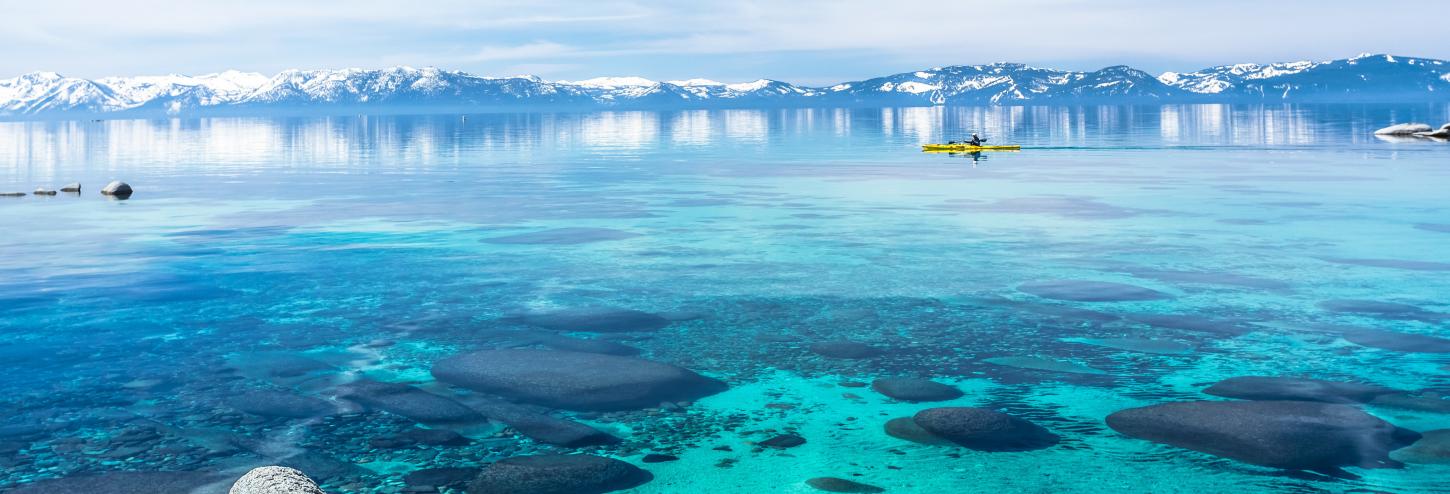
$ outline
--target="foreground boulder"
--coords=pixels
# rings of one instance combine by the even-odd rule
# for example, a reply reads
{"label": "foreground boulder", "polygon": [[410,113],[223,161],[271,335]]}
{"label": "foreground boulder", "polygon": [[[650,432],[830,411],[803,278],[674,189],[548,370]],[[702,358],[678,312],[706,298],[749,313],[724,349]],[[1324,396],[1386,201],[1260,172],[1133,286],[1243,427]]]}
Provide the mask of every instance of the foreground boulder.
{"label": "foreground boulder", "polygon": [[1428,132],[1434,129],[1429,125],[1421,123],[1406,123],[1404,124],[1398,124],[1379,129],[1374,132],[1375,135],[1412,135],[1418,132]]}
{"label": "foreground boulder", "polygon": [[978,451],[1023,451],[1047,448],[1059,443],[1059,437],[1047,430],[1026,420],[988,409],[969,407],[942,407],[923,410],[912,417],[913,422],[931,435]]}
{"label": "foreground boulder", "polygon": [[1226,379],[1212,385],[1203,391],[1207,394],[1224,397],[1251,400],[1279,400],[1312,401],[1330,403],[1366,403],[1378,396],[1397,392],[1396,390],[1373,385],[1302,378],[1255,376],[1245,376]]}
{"label": "foreground boulder", "polygon": [[727,389],[725,384],[673,365],[630,357],[589,353],[526,349],[507,349],[478,351],[447,358],[435,364],[431,372],[439,381],[528,403],[577,411],[615,411],[659,406],[662,402],[687,401],[714,394]]}
{"label": "foreground boulder", "polygon": [[650,481],[653,477],[650,473],[620,460],[590,455],[538,455],[507,458],[486,466],[469,486],[466,492],[470,494],[596,494],[632,488]]}
{"label": "foreground boulder", "polygon": [[1348,405],[1298,401],[1193,401],[1162,404],[1118,411],[1105,418],[1109,427],[1128,436],[1197,451],[1261,466],[1293,470],[1312,470],[1334,475],[1348,475],[1339,469],[1346,466],[1369,468],[1396,468],[1402,465],[1388,457],[1388,452],[1414,442],[1420,434],[1400,428]]}
{"label": "foreground boulder", "polygon": [[872,389],[884,395],[898,400],[914,402],[947,401],[961,397],[965,393],[954,387],[928,380],[908,378],[886,378],[874,380],[871,385]]}
{"label": "foreground boulder", "polygon": [[278,466],[266,466],[253,469],[245,474],[232,485],[228,494],[323,494],[322,490],[309,478],[299,470]]}
{"label": "foreground boulder", "polygon": [[102,188],[101,194],[109,196],[113,196],[119,198],[125,198],[130,196],[133,192],[132,188],[127,183],[119,181],[112,181]]}

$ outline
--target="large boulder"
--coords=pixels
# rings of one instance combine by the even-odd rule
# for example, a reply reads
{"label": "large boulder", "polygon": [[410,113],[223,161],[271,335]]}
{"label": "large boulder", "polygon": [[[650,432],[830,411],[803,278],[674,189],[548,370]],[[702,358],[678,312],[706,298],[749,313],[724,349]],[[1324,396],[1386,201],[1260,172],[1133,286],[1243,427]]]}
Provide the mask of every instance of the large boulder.
{"label": "large boulder", "polygon": [[341,397],[373,409],[389,412],[424,424],[445,424],[482,422],[486,418],[472,409],[452,399],[431,393],[409,385],[368,380],[361,380],[342,387]]}
{"label": "large boulder", "polygon": [[1161,404],[1115,412],[1105,419],[1109,427],[1128,436],[1197,451],[1266,467],[1334,473],[1344,466],[1371,468],[1395,468],[1401,465],[1388,457],[1388,452],[1414,442],[1420,434],[1393,425],[1349,405],[1299,401],[1192,401]]}
{"label": "large boulder", "polygon": [[951,386],[924,379],[904,378],[884,378],[875,380],[871,385],[872,389],[884,395],[898,400],[914,402],[946,401],[961,397],[965,394],[960,390]]}
{"label": "large boulder", "polygon": [[1311,401],[1330,403],[1366,403],[1378,396],[1397,392],[1396,390],[1373,385],[1302,378],[1258,376],[1243,376],[1226,379],[1212,385],[1203,391],[1207,394],[1224,397],[1251,400],[1278,400]]}
{"label": "large boulder", "polygon": [[1422,464],[1433,464],[1450,465],[1450,429],[1438,429],[1424,432],[1421,439],[1408,447],[1391,453],[1393,459],[1407,463]]}
{"label": "large boulder", "polygon": [[914,423],[932,435],[975,450],[986,451],[1023,451],[1047,448],[1060,442],[1058,436],[1032,422],[989,409],[969,407],[942,407],[923,410],[911,417]]}
{"label": "large boulder", "polygon": [[1427,132],[1433,130],[1430,125],[1421,123],[1405,123],[1403,124],[1398,124],[1379,129],[1374,132],[1375,135],[1412,135],[1418,132]]}
{"label": "large boulder", "polygon": [[132,195],[133,191],[131,186],[125,182],[117,181],[112,181],[101,189],[101,194],[124,199]]}
{"label": "large boulder", "polygon": [[470,494],[596,494],[632,488],[652,480],[653,476],[648,472],[625,462],[615,459],[590,455],[538,455],[507,458],[486,466],[468,487],[466,492]]}
{"label": "large boulder", "polygon": [[665,327],[672,322],[661,316],[637,310],[606,307],[581,307],[517,316],[518,320],[526,324],[551,330],[604,333],[619,332],[639,332],[654,331]]}
{"label": "large boulder", "polygon": [[629,357],[601,354],[528,349],[480,350],[448,358],[435,364],[431,372],[439,381],[528,403],[578,411],[609,411],[635,409],[657,406],[663,402],[686,401],[717,393],[727,388],[725,384],[673,365]]}
{"label": "large boulder", "polygon": [[317,484],[300,471],[292,468],[277,466],[266,466],[253,469],[245,474],[232,485],[228,494],[324,494]]}

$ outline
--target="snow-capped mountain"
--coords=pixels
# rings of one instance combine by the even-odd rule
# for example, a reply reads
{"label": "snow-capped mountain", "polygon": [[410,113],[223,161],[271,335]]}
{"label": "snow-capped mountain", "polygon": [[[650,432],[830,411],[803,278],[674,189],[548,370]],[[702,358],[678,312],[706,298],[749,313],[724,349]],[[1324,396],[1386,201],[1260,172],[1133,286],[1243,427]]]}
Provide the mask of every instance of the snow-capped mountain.
{"label": "snow-capped mountain", "polygon": [[1450,99],[1450,61],[1366,54],[1348,59],[1319,62],[1304,61],[1263,65],[1245,64],[1215,67],[1189,73],[1168,72],[1159,76],[1159,80],[1167,85],[1197,94],[1214,95],[1214,100],[1237,101],[1251,100],[1296,101],[1442,101]]}
{"label": "snow-capped mountain", "polygon": [[1168,72],[1156,77],[1124,65],[1088,72],[1067,71],[1009,63],[941,67],[819,87],[806,87],[765,79],[742,83],[724,83],[706,79],[656,81],[638,77],[602,77],[577,81],[547,81],[534,76],[488,77],[434,68],[395,67],[386,69],[290,70],[272,76],[234,71],[197,76],[180,75],[79,79],[42,71],[0,81],[0,119],[75,118],[102,116],[144,117],[252,114],[316,114],[627,109],[744,108],[757,107],[1090,104],[1289,102],[1344,101],[1450,101],[1450,62],[1384,55],[1364,55],[1344,60],[1218,66],[1193,72]]}

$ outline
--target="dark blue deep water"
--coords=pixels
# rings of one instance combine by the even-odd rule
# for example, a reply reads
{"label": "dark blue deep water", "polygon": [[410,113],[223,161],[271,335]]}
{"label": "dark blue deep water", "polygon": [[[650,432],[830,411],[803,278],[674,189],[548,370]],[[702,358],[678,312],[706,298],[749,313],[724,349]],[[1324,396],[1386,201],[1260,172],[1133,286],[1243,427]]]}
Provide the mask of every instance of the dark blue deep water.
{"label": "dark blue deep water", "polygon": [[[295,465],[334,492],[462,492],[483,466],[521,454],[578,453],[621,459],[650,473],[613,486],[651,493],[815,492],[831,476],[896,492],[1450,492],[1450,307],[1450,142],[1374,139],[1371,131],[1394,122],[1450,122],[1447,106],[1209,106],[725,111],[276,119],[0,123],[0,193],[83,183],[81,195],[0,197],[0,492],[217,492],[254,465]],[[1016,420],[988,437],[952,438],[919,410],[975,406]],[[962,137],[968,130],[1026,147],[1018,153],[925,154],[918,145]],[[899,377],[930,379],[957,389],[927,403],[889,397],[870,382]],[[104,198],[98,189],[117,178],[136,189],[127,201]],[[1188,405],[1114,415],[1118,411],[1178,402]]]}

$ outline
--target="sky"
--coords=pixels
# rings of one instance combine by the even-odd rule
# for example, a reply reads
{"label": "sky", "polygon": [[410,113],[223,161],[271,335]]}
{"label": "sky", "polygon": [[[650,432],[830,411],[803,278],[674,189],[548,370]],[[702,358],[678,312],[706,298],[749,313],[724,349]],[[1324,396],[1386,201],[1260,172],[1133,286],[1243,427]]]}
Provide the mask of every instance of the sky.
{"label": "sky", "polygon": [[822,85],[938,66],[1009,61],[1084,71],[1123,63],[1151,72],[1191,70],[1230,63],[1336,59],[1368,52],[1450,59],[1445,18],[1420,8],[1380,8],[1361,0],[1198,1],[1130,0],[871,0],[516,1],[414,0],[188,0],[0,0],[0,79],[40,70],[87,78],[116,75],[201,74],[233,69],[271,74],[290,68],[313,69],[356,67],[431,66],[493,76],[532,74],[552,80],[631,75],[663,80],[701,77],[730,82],[769,78],[801,84]]}

